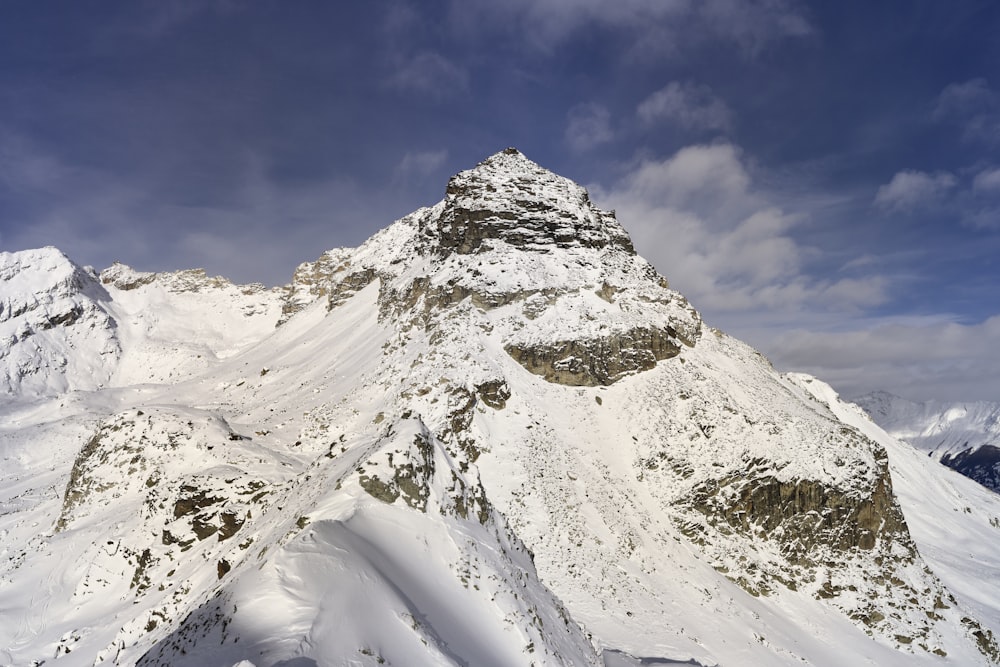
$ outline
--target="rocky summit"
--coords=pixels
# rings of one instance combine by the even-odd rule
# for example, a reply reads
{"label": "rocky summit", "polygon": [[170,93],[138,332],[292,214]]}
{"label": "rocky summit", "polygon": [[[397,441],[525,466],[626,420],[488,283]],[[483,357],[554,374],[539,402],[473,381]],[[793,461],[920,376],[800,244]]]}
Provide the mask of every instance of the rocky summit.
{"label": "rocky summit", "polygon": [[240,286],[202,272],[144,273],[119,264],[100,273],[78,267],[56,249],[0,254],[0,372],[5,379],[0,417],[0,663],[15,665],[629,665],[652,664],[739,665],[990,665],[1000,660],[995,634],[1000,630],[1000,500],[890,436],[816,378],[778,372],[756,351],[704,323],[697,310],[639,255],[613,213],[598,209],[583,188],[508,148],[449,180],[443,201],[398,220],[357,248],[336,248],[299,267],[287,287]]}

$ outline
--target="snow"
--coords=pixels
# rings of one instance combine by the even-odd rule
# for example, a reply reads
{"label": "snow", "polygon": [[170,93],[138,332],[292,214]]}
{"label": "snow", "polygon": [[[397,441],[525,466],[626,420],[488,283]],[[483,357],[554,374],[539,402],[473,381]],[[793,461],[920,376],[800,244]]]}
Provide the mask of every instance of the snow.
{"label": "snow", "polygon": [[[994,554],[1000,514],[997,498],[889,436],[817,379],[779,374],[753,349],[702,324],[699,314],[636,254],[614,216],[593,207],[582,188],[507,150],[453,178],[444,201],[395,222],[357,249],[337,249],[301,266],[292,285],[276,290],[237,285],[194,271],[150,275],[119,264],[96,277],[53,249],[0,255],[3,397],[0,432],[0,664],[119,665],[615,665],[641,664],[988,665],[963,617],[1000,632],[1000,557]],[[905,544],[878,544],[871,550],[823,551],[823,565],[792,563],[781,545],[782,530],[718,525],[693,499],[718,486],[707,502],[734,503],[744,480],[812,484],[863,502],[884,481],[885,451],[893,489],[919,553],[911,557]],[[676,331],[680,353],[604,386],[565,386],[528,372],[505,351],[509,346],[606,339],[642,327]],[[470,210],[495,227],[456,242]],[[67,307],[83,309],[74,323],[39,327]],[[868,627],[856,613],[884,610],[885,620]],[[38,329],[23,341],[9,338],[24,325]]]}
{"label": "snow", "polygon": [[933,455],[936,459],[989,445],[1000,443],[1000,404],[986,401],[955,403],[936,401],[914,402],[883,392],[876,392],[853,400],[869,412],[889,434]]}

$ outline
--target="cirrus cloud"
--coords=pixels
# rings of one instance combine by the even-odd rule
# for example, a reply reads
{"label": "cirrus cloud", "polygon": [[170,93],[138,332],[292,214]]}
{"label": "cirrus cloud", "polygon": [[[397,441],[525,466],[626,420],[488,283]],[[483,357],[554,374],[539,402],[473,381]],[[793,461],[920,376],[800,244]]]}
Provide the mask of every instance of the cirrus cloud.
{"label": "cirrus cloud", "polygon": [[422,94],[434,99],[444,99],[468,91],[469,75],[465,69],[438,53],[429,51],[425,51],[408,58],[401,59],[387,82],[389,86],[401,92]]}
{"label": "cirrus cloud", "polygon": [[689,130],[729,130],[732,124],[732,112],[722,99],[716,96],[708,86],[685,82],[674,81],[647,97],[637,108],[638,117],[647,125],[662,121],[672,123]]}
{"label": "cirrus cloud", "polygon": [[613,140],[614,134],[611,128],[611,118],[609,110],[600,104],[591,102],[578,105],[569,110],[565,137],[568,144],[575,152],[583,152]]}
{"label": "cirrus cloud", "polygon": [[951,84],[945,87],[936,99],[933,107],[932,116],[935,120],[954,123],[960,126],[966,140],[984,140],[990,143],[1000,142],[1000,93],[992,89],[986,79],[978,78],[964,82]]}
{"label": "cirrus cloud", "polygon": [[879,187],[874,202],[876,206],[888,211],[903,212],[911,210],[917,207],[938,202],[956,185],[956,179],[952,174],[945,172],[930,173],[914,170],[904,170],[895,174],[889,183]]}
{"label": "cirrus cloud", "polygon": [[482,0],[452,0],[450,18],[453,30],[465,35],[504,27],[537,51],[550,52],[585,30],[597,27],[627,35],[630,45],[629,56],[644,59],[679,55],[687,45],[709,42],[734,46],[744,57],[752,58],[779,41],[813,35],[815,30],[802,3],[797,0],[648,0],[620,0],[616,2],[601,0],[509,0],[505,2]]}

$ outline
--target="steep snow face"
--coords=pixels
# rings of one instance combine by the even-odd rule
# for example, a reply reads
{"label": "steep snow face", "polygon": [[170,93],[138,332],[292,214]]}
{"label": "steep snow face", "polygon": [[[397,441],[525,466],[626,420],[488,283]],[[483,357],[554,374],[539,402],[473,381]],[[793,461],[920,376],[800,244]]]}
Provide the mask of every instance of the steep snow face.
{"label": "steep snow face", "polygon": [[0,254],[0,393],[13,394],[57,393],[73,389],[95,389],[105,385],[122,352],[116,322],[110,311],[111,297],[91,272],[77,266],[57,249],[50,247],[36,250]]}
{"label": "steep snow face", "polygon": [[[755,352],[726,337],[707,332],[694,347],[644,373],[606,388],[565,388],[507,370],[511,396],[502,412],[484,411],[474,422],[486,450],[477,462],[489,497],[509,518],[515,530],[535,552],[539,574],[604,647],[635,655],[724,664],[844,664],[844,653],[833,655],[830,646],[855,646],[883,664],[904,664],[940,652],[980,662],[973,631],[961,625],[965,616],[920,558],[894,498],[884,449],[783,381]],[[866,633],[877,640],[863,650],[857,639]],[[904,659],[892,647],[916,653]]]}
{"label": "steep snow face", "polygon": [[[370,285],[325,318],[325,307],[307,309],[273,333],[264,345],[222,362],[203,376],[173,387],[147,386],[113,392],[104,406],[93,400],[26,408],[5,422],[0,443],[5,458],[4,507],[13,511],[0,517],[11,557],[0,571],[5,609],[23,609],[24,616],[0,625],[0,656],[13,665],[57,657],[61,664],[233,665],[244,659],[264,666],[307,657],[321,665],[596,664],[597,656],[570,615],[537,578],[528,551],[489,504],[467,455],[441,427],[443,419],[467,405],[468,396],[442,396],[436,411],[399,410],[393,377],[382,374],[383,348],[396,331],[378,320],[377,285]],[[81,439],[88,414],[111,413],[95,424],[78,452],[59,444]],[[56,553],[79,554],[71,563],[53,558]]]}
{"label": "steep snow face", "polygon": [[914,402],[883,392],[874,392],[854,400],[890,435],[911,444],[918,449],[927,452],[935,459],[965,475],[994,491],[1000,491],[1000,404],[988,402],[951,403],[938,401]]}
{"label": "steep snow face", "polygon": [[[866,423],[842,419],[838,404],[796,377],[782,377],[752,349],[703,325],[697,312],[639,256],[612,215],[594,208],[582,189],[509,149],[452,179],[443,201],[395,222],[356,250],[337,250],[303,266],[284,292],[236,294],[223,284],[173,293],[168,282],[119,267],[107,276],[109,293],[138,318],[131,339],[148,340],[154,330],[217,341],[210,364],[192,361],[183,345],[159,367],[153,343],[144,363],[164,381],[146,384],[137,370],[118,373],[116,388],[21,403],[0,417],[1,608],[0,662],[143,665],[505,665],[656,664],[893,665],[988,664],[997,657],[991,631],[1000,628],[996,599],[970,592],[959,552],[987,553],[994,542],[967,529],[958,548],[941,538],[929,569],[920,554],[934,539],[926,523],[912,536],[894,489],[917,489],[933,462],[917,456],[894,468],[899,446]],[[254,311],[165,309],[155,329],[142,330],[141,304],[215,294],[217,288]],[[907,507],[950,506],[946,488],[929,485],[927,497],[908,496]],[[236,337],[237,311],[250,323],[243,338]],[[202,312],[205,330],[192,328],[190,312]]]}

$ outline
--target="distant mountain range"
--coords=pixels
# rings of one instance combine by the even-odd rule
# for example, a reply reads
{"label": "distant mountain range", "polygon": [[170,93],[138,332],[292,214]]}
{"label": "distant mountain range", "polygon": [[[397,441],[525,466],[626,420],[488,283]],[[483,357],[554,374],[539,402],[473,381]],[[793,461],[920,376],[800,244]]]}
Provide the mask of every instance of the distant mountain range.
{"label": "distant mountain range", "polygon": [[984,402],[945,402],[937,401],[913,402],[885,392],[874,392],[853,400],[865,409],[876,422],[892,436],[909,443],[949,467],[995,491],[1000,492],[1000,403]]}
{"label": "distant mountain range", "polygon": [[119,264],[98,273],[49,248],[0,256],[0,665],[341,666],[345,665],[988,665],[1000,662],[1000,498],[893,438],[817,378],[776,372],[759,352],[711,327],[636,251],[615,215],[593,206],[586,191],[508,148],[449,180],[443,201],[398,220],[357,248],[333,249],[300,266],[286,287],[239,286],[199,271],[147,274]]}

